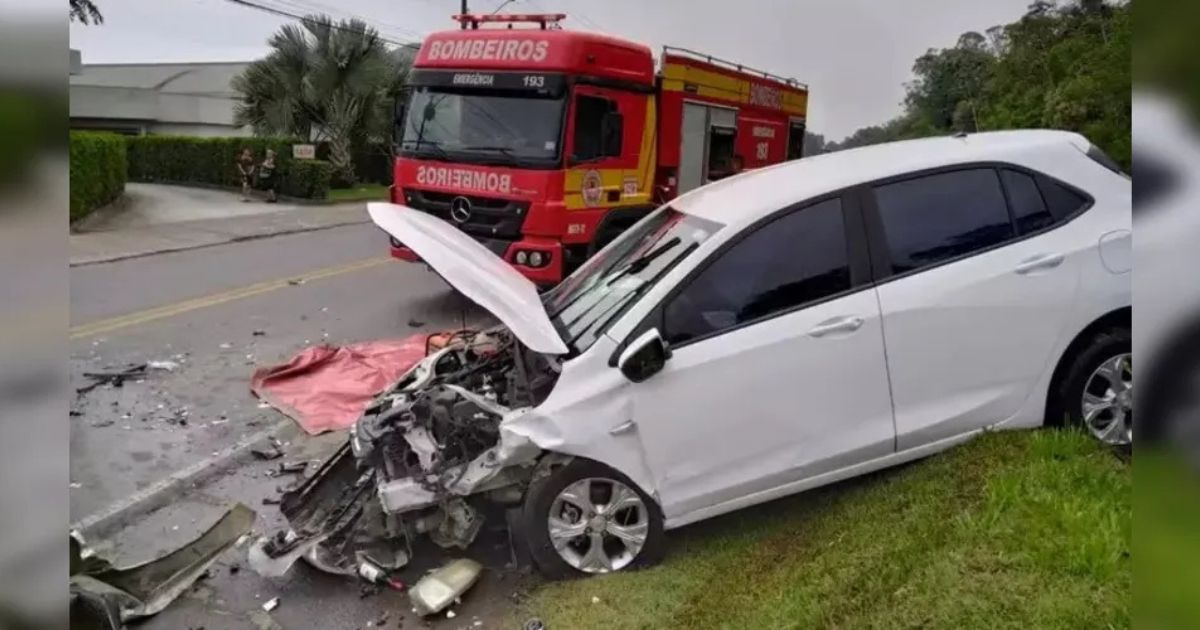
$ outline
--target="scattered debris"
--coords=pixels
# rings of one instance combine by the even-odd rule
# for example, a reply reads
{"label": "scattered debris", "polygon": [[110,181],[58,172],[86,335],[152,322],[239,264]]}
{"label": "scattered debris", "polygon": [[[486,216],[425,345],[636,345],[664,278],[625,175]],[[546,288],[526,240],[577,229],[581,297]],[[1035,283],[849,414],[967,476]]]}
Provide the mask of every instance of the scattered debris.
{"label": "scattered debris", "polygon": [[262,604],[262,609],[266,612],[270,612],[277,608],[280,602],[278,597],[275,597]]}
{"label": "scattered debris", "polygon": [[[409,591],[410,600],[417,614],[424,616],[438,613],[447,608],[458,599],[477,582],[483,567],[476,561],[460,557],[422,577]],[[447,617],[452,618],[453,611],[447,611]]]}
{"label": "scattered debris", "polygon": [[172,372],[181,366],[178,362],[170,360],[156,360],[147,362],[147,368],[155,370],[162,370]]}
{"label": "scattered debris", "polygon": [[386,624],[390,617],[389,611],[383,611],[378,618],[370,622],[368,622],[368,626],[374,625],[376,627],[382,627]]}
{"label": "scattered debris", "polygon": [[407,590],[407,586],[404,582],[399,579],[391,578],[386,582],[389,587],[396,591],[403,592]]}
{"label": "scattered debris", "polygon": [[456,617],[456,614],[454,610],[447,610],[446,613],[446,618],[448,619],[452,619]]}
{"label": "scattered debris", "polygon": [[544,630],[545,626],[540,618],[535,617],[528,620],[523,626],[523,630]]}
{"label": "scattered debris", "polygon": [[288,284],[294,286],[305,284],[306,280],[302,278],[297,278],[288,280]]}
{"label": "scattered debris", "polygon": [[77,489],[82,488],[82,483],[76,482],[71,482],[68,486],[72,489]]}
{"label": "scattered debris", "polygon": [[231,547],[252,528],[256,513],[245,505],[237,504],[200,537],[158,559],[127,568],[118,568],[86,546],[80,534],[74,530],[70,534],[70,583],[72,624],[111,630],[123,629],[128,621],[157,614],[168,605],[206,572],[219,555]]}
{"label": "scattered debris", "polygon": [[85,394],[101,385],[109,385],[116,388],[122,387],[125,381],[129,379],[134,379],[145,376],[147,364],[140,364],[121,371],[113,372],[84,372],[82,376],[92,380],[92,382],[82,387],[76,389],[77,395]]}
{"label": "scattered debris", "polygon": [[240,571],[241,567],[239,563],[233,562],[228,567],[230,574],[236,574]]}
{"label": "scattered debris", "polygon": [[592,604],[597,604],[601,603],[601,599],[597,596],[593,596],[591,599]]}
{"label": "scattered debris", "polygon": [[410,319],[407,323],[408,327],[419,328],[425,326],[427,323],[416,319]]}
{"label": "scattered debris", "polygon": [[70,410],[69,411],[69,416],[72,417],[80,417],[84,414],[82,412],[74,409]]}
{"label": "scattered debris", "polygon": [[252,331],[252,336],[257,337],[267,336],[266,335],[266,331],[262,330],[256,330]]}
{"label": "scattered debris", "polygon": [[281,463],[276,471],[271,471],[275,473],[270,476],[278,476],[288,474],[302,474],[306,472],[307,468],[307,462],[294,462],[290,463]]}
{"label": "scattered debris", "polygon": [[219,348],[222,349],[230,349],[234,346],[232,344],[228,342],[224,342],[224,343],[219,344]]}
{"label": "scattered debris", "polygon": [[272,407],[269,403],[265,402],[260,402],[257,406],[257,408],[262,409],[267,409]]}
{"label": "scattered debris", "polygon": [[272,460],[282,458],[284,454],[282,449],[282,445],[276,437],[270,437],[268,448],[262,448],[256,447],[251,449],[251,453],[256,457],[262,460]]}
{"label": "scattered debris", "polygon": [[279,498],[275,497],[266,497],[262,499],[262,505],[279,505],[281,502]]}
{"label": "scattered debris", "polygon": [[115,420],[111,419],[103,419],[105,420],[100,420],[90,423],[90,427],[101,428],[111,426],[115,424]]}

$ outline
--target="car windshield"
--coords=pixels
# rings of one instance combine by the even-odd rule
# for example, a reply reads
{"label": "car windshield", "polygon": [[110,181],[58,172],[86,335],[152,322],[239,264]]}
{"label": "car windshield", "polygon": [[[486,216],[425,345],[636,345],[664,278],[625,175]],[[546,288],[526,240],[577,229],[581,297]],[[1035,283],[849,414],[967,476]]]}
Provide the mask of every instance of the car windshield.
{"label": "car windshield", "polygon": [[556,164],[560,151],[561,128],[565,101],[562,97],[544,97],[500,91],[457,92],[424,87],[413,91],[407,110],[400,145],[401,154],[416,157],[494,164],[527,165],[534,163]]}
{"label": "car windshield", "polygon": [[554,325],[567,343],[577,352],[584,352],[629,305],[659,280],[662,276],[720,228],[722,224],[683,213],[665,206],[628,230],[542,298]]}

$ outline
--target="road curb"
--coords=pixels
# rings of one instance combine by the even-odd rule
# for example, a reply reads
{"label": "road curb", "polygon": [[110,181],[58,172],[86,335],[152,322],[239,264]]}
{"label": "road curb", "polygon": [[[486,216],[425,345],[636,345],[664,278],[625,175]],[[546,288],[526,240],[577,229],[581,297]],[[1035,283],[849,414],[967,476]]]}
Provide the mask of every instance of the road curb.
{"label": "road curb", "polygon": [[143,252],[125,253],[102,258],[89,259],[69,262],[69,268],[81,267],[115,262],[175,252],[189,251],[240,242],[256,240],[280,236],[318,231],[340,227],[370,223],[370,218],[362,218],[318,226],[287,229],[256,234],[238,235],[231,235],[227,238],[213,242],[173,247],[166,247]]}
{"label": "road curb", "polygon": [[70,529],[77,530],[90,539],[101,539],[127,522],[154,511],[169,503],[178,496],[243,461],[249,459],[251,448],[274,437],[281,439],[299,431],[294,421],[286,417],[270,427],[250,435],[208,457],[170,475],[154,484],[108,506],[71,524]]}

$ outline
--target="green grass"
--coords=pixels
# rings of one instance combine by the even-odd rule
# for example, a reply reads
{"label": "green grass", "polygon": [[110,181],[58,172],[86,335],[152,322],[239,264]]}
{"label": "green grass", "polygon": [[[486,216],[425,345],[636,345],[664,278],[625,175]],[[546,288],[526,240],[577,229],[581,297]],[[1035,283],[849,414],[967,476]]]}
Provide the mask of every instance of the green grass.
{"label": "green grass", "polygon": [[364,184],[350,188],[332,189],[328,190],[327,201],[332,203],[341,202],[364,201],[387,200],[389,195],[387,186],[380,184]]}
{"label": "green grass", "polygon": [[661,565],[647,570],[540,585],[516,614],[512,625],[536,615],[550,628],[757,628],[1128,628],[1132,601],[1131,519],[1131,466],[1078,432],[1046,431],[990,433],[949,452],[911,465],[799,495],[668,533],[668,556]]}

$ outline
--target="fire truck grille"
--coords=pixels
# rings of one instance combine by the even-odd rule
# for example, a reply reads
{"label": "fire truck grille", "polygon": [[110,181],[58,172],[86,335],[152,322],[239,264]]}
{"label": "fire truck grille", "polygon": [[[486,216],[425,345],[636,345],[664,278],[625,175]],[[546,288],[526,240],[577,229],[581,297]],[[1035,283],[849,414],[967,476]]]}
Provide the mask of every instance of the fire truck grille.
{"label": "fire truck grille", "polygon": [[[529,209],[529,203],[510,200],[407,189],[404,192],[406,206],[429,213],[457,226],[465,232],[481,239],[496,239],[515,240],[520,237],[522,225]],[[464,219],[463,212],[452,212],[454,200],[462,196],[470,203],[470,208]]]}

